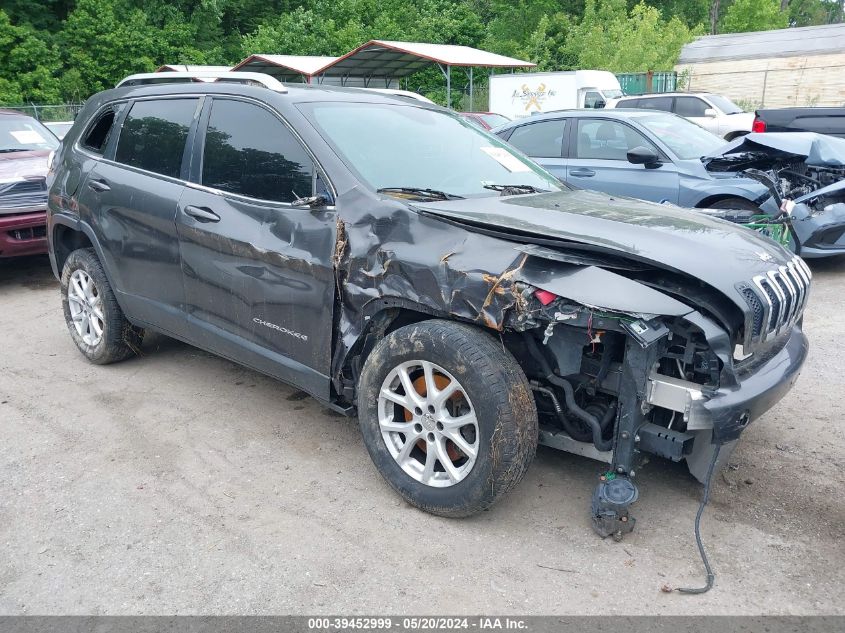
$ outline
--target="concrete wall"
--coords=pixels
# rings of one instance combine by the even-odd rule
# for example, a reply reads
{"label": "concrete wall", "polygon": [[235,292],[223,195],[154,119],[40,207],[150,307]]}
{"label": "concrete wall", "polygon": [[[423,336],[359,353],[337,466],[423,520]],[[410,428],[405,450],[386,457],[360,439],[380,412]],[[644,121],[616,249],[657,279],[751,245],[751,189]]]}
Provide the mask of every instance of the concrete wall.
{"label": "concrete wall", "polygon": [[758,106],[773,107],[806,106],[845,106],[845,53],[794,57],[746,59],[677,65],[675,69],[679,74],[688,72],[688,81],[686,89],[692,92],[712,92],[722,94],[734,100],[742,100]]}

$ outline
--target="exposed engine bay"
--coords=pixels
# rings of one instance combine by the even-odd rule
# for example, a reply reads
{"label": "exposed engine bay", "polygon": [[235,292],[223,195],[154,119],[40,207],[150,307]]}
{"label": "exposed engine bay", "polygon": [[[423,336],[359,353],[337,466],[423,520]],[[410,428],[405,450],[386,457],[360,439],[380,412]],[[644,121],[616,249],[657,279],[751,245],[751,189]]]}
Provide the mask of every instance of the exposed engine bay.
{"label": "exposed engine bay", "polygon": [[[778,133],[752,134],[736,140],[721,149],[719,154],[703,158],[709,171],[737,173],[758,181],[766,186],[781,212],[774,220],[790,224],[798,246],[795,250],[806,257],[821,256],[845,251],[845,140],[812,133]],[[735,221],[748,222],[747,218],[731,218]]]}

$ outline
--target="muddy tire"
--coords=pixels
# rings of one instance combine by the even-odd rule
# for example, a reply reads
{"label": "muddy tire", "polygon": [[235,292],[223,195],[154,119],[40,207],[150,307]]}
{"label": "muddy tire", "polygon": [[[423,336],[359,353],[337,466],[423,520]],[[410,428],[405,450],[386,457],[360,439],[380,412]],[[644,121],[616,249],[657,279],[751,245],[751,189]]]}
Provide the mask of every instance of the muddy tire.
{"label": "muddy tire", "polygon": [[91,362],[97,364],[108,364],[123,360],[136,354],[140,347],[144,331],[128,322],[118,303],[93,248],[74,250],[67,258],[61,276],[61,291],[63,312],[70,334],[81,353]]}
{"label": "muddy tire", "polygon": [[729,197],[712,203],[708,205],[708,208],[717,209],[744,211],[751,211],[755,213],[763,213],[759,206],[746,199],[738,197]]}
{"label": "muddy tire", "polygon": [[384,337],[368,357],[360,378],[357,402],[361,431],[370,456],[382,476],[407,502],[427,512],[446,517],[465,517],[488,508],[519,482],[536,454],[538,438],[537,414],[534,399],[523,371],[498,339],[472,326],[447,321],[431,320],[403,327]]}
{"label": "muddy tire", "polygon": [[[732,210],[737,211],[736,217],[731,218],[731,221],[743,223],[749,222],[752,215],[763,213],[761,209],[751,201],[741,198],[735,197],[731,197],[712,203],[708,208]],[[791,224],[788,228],[789,232],[789,242],[785,245],[786,249],[795,254],[800,254],[800,243]],[[747,218],[742,216],[747,213]]]}

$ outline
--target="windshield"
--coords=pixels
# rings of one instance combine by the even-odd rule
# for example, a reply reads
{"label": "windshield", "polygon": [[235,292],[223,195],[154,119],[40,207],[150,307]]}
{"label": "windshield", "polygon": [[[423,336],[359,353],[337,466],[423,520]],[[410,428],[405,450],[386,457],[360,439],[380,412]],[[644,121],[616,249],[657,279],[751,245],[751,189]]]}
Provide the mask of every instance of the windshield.
{"label": "windshield", "polygon": [[669,114],[650,114],[646,116],[637,117],[636,121],[638,122],[669,147],[672,152],[680,159],[685,160],[699,158],[712,152],[726,144],[724,140],[693,123],[681,117]]}
{"label": "windshield", "polygon": [[511,120],[503,115],[491,113],[492,114],[483,114],[479,115],[481,119],[485,121],[491,128],[499,126],[505,124]]}
{"label": "windshield", "polygon": [[606,99],[617,99],[623,97],[624,93],[619,89],[604,89],[600,91]]}
{"label": "windshield", "polygon": [[547,191],[559,191],[562,187],[557,179],[495,137],[483,131],[468,121],[445,112],[400,104],[323,102],[302,104],[300,108],[310,113],[312,122],[350,168],[372,189],[397,188],[430,189],[464,197],[497,195],[495,191],[484,187],[492,185],[524,185]]}
{"label": "windshield", "polygon": [[55,136],[39,122],[29,117],[0,115],[0,152],[7,153],[17,151],[46,150],[55,150],[59,143]]}
{"label": "windshield", "polygon": [[723,96],[719,95],[708,94],[707,97],[710,101],[726,114],[735,114],[744,112],[744,110],[727,98]]}

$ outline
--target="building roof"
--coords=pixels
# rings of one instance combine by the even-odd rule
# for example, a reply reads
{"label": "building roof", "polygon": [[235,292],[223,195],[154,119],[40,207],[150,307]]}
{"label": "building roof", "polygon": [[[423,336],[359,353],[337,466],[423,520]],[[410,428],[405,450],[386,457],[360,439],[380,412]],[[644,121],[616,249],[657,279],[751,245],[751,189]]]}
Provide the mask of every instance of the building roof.
{"label": "building roof", "polygon": [[203,71],[216,72],[222,72],[231,70],[231,67],[227,66],[203,65],[191,65],[167,64],[159,67],[155,72],[199,72]]}
{"label": "building roof", "polygon": [[790,57],[845,52],[845,23],[754,32],[702,36],[683,47],[678,61],[678,65],[729,60],[775,57]]}
{"label": "building roof", "polygon": [[336,57],[326,56],[281,55],[269,54],[253,54],[236,65],[231,70],[259,72],[269,74],[283,81],[295,80],[302,76],[307,77],[313,76],[316,71],[336,60]]}
{"label": "building roof", "polygon": [[465,46],[379,40],[371,40],[348,53],[332,61],[314,73],[331,76],[380,77],[403,77],[414,73],[433,63],[449,66],[503,68],[535,67],[534,63],[509,57]]}

